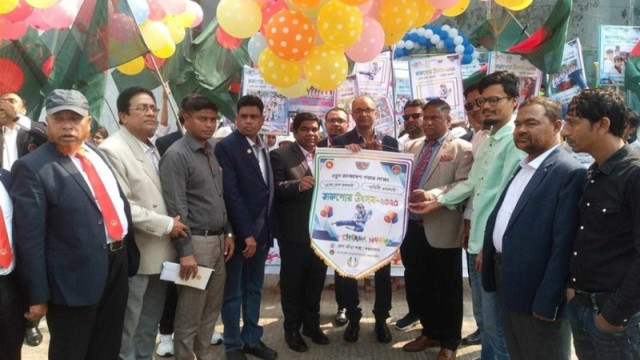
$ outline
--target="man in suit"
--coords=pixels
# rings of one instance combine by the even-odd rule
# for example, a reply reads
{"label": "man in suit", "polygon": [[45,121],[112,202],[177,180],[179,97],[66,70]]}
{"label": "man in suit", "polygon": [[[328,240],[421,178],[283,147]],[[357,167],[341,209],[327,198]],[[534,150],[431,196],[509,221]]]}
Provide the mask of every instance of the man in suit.
{"label": "man in suit", "polygon": [[149,139],[155,131],[157,122],[157,111],[155,99],[149,90],[139,87],[132,87],[125,90],[118,96],[117,105],[121,126],[120,130],[102,142],[99,149],[107,159],[114,170],[117,179],[131,207],[134,232],[137,245],[141,252],[141,262],[137,276],[129,278],[129,289],[120,357],[127,360],[140,359],[152,359],[158,325],[163,309],[167,283],[159,278],[163,262],[176,260],[176,253],[169,239],[185,231],[186,227],[177,215],[174,219],[168,216],[163,197],[158,169],[159,155]]}
{"label": "man in suit", "polygon": [[[405,268],[405,280],[408,302],[416,310],[423,328],[421,335],[404,346],[403,350],[410,352],[418,352],[432,346],[440,345],[441,349],[437,357],[438,360],[454,359],[461,338],[462,316],[462,269],[461,238],[463,227],[463,212],[459,209],[448,209],[442,208],[423,216],[411,214],[404,240],[400,248]],[[423,124],[425,139],[410,141],[404,151],[415,156],[413,172],[411,176],[410,186],[412,197],[419,196],[433,199],[467,178],[473,162],[471,144],[454,136],[449,130],[451,107],[442,99],[434,99],[424,106]]]}
{"label": "man in suit", "polygon": [[325,138],[318,142],[317,147],[330,147],[333,145],[331,139],[337,136],[341,135],[347,131],[349,126],[349,116],[345,109],[338,107],[336,107],[329,110],[325,115],[325,128],[327,135]]}
{"label": "man in suit", "polygon": [[275,150],[270,153],[275,185],[276,236],[279,245],[281,260],[281,301],[284,318],[285,341],[292,350],[299,352],[306,352],[309,348],[300,334],[301,325],[303,335],[310,337],[313,342],[322,345],[328,344],[329,340],[320,328],[320,301],[325,279],[327,267],[311,248],[308,226],[314,182],[313,171],[313,160],[319,128],[319,120],[313,113],[301,112],[294,117],[291,128],[296,140],[293,145]]}
{"label": "man in suit", "polygon": [[398,138],[399,147],[400,151],[404,151],[406,143],[416,139],[424,137],[425,135],[423,131],[423,108],[426,103],[423,99],[413,99],[406,102],[404,106],[404,114],[403,114],[405,134]]}
{"label": "man in suit", "polygon": [[513,134],[515,145],[529,155],[522,161],[489,217],[484,237],[482,278],[484,289],[491,292],[497,291],[502,311],[508,348],[512,359],[569,359],[571,354],[570,339],[570,325],[564,315],[565,291],[569,270],[569,261],[577,223],[579,195],[586,170],[566,152],[559,148],[562,123],[561,105],[555,101],[540,97],[534,97],[523,103],[519,109]]}
{"label": "man in suit", "polygon": [[128,289],[127,276],[137,273],[140,253],[135,245],[129,205],[108,163],[94,147],[85,143],[89,136],[91,120],[87,99],[79,91],[56,89],[47,97],[46,102],[49,142],[14,163],[12,174],[13,178],[10,194],[14,200],[14,231],[19,274],[29,308],[25,315],[28,321],[38,320],[46,314],[51,337],[49,351],[49,359],[117,359],[120,347]]}
{"label": "man in suit", "polygon": [[[259,326],[261,293],[264,277],[264,268],[269,248],[274,244],[271,229],[274,181],[267,148],[258,134],[264,122],[264,104],[257,96],[247,95],[240,98],[237,103],[236,130],[217,144],[214,151],[219,163],[223,169],[224,199],[229,217],[236,236],[235,252],[226,265],[227,273],[222,311],[226,357],[230,360],[246,359],[245,352],[266,360],[277,359],[277,352],[267,347],[261,340],[263,329]],[[243,327],[241,332],[239,321],[243,313]]]}
{"label": "man in suit", "polygon": [[[369,96],[359,96],[352,102],[352,112],[356,125],[354,129],[335,138],[333,143],[335,147],[344,147],[356,152],[362,149],[398,152],[398,143],[396,139],[386,135],[376,134],[374,125],[378,115],[376,104]],[[391,288],[390,263],[377,270],[375,274],[375,302],[373,312],[376,320],[375,327],[376,338],[380,342],[388,344],[391,340],[391,334],[385,320],[390,316],[389,312],[391,308]],[[336,275],[336,291],[342,292],[349,323],[342,338],[349,343],[358,341],[360,327],[359,323],[362,315],[359,305],[359,299],[357,283],[356,279]]]}
{"label": "man in suit", "polygon": [[17,94],[11,93],[7,93],[0,96],[0,102],[7,112],[7,107],[11,107],[14,112],[14,116],[3,121],[0,124],[2,128],[2,135],[0,138],[0,147],[2,150],[2,155],[0,158],[0,165],[5,169],[10,171],[13,164],[18,158],[23,156],[34,150],[38,146],[47,141],[46,128],[41,124],[35,122],[24,116],[25,109],[23,101]]}

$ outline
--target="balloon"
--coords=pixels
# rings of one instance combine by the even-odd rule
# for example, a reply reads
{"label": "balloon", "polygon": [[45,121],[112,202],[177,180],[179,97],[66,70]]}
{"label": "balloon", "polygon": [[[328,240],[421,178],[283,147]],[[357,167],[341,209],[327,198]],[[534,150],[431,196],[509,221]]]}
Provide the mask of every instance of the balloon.
{"label": "balloon", "polygon": [[48,8],[54,5],[60,1],[58,0],[26,0],[26,3],[33,7],[37,9],[43,9]]}
{"label": "balloon", "polygon": [[290,1],[293,5],[302,9],[312,9],[318,6],[322,3],[323,0],[290,0]]}
{"label": "balloon", "polygon": [[52,72],[55,61],[55,56],[51,55],[44,61],[41,67],[42,72],[48,77],[49,77]]}
{"label": "balloon", "polygon": [[365,16],[363,19],[363,29],[361,35],[353,45],[345,50],[346,55],[352,60],[356,62],[368,62],[374,59],[379,54],[383,47],[385,37],[383,28],[378,21],[371,17]]}
{"label": "balloon", "polygon": [[196,14],[191,12],[189,8],[182,13],[177,15],[172,16],[174,19],[176,24],[184,28],[188,28],[192,26],[191,25],[196,19]]}
{"label": "balloon", "polygon": [[429,1],[435,8],[443,10],[448,9],[454,6],[460,0],[426,0]]}
{"label": "balloon", "polygon": [[137,30],[136,25],[133,19],[129,16],[125,14],[121,13],[114,13],[109,19],[107,26],[107,31],[109,38],[114,40],[120,43],[125,43],[129,42],[133,40],[137,37]]}
{"label": "balloon", "polygon": [[71,27],[73,25],[77,12],[77,4],[76,0],[62,0],[54,6],[41,11],[42,19],[53,28],[58,29],[63,29]]}
{"label": "balloon", "polygon": [[359,6],[357,5],[362,5],[368,2],[370,2],[370,0],[340,0],[344,3],[348,5]]}
{"label": "balloon", "polygon": [[42,10],[34,10],[27,20],[27,23],[34,28],[41,31],[45,31],[51,29],[51,27],[42,17]]}
{"label": "balloon", "polygon": [[142,56],[140,56],[126,63],[117,66],[117,70],[126,75],[135,75],[143,71],[145,67],[145,62]]}
{"label": "balloon", "polygon": [[261,53],[258,62],[258,68],[264,80],[273,85],[279,87],[288,87],[294,85],[298,81],[301,70],[300,62],[292,62],[284,60],[276,55],[271,49],[267,48]]}
{"label": "balloon", "polygon": [[243,40],[233,37],[225,32],[222,28],[218,26],[215,32],[217,41],[223,48],[228,49],[234,49],[240,46]]}
{"label": "balloon", "polygon": [[140,24],[147,20],[149,13],[149,7],[146,0],[127,0],[132,13],[137,23]]}
{"label": "balloon", "polygon": [[[364,2],[358,5],[357,5],[363,15],[369,15],[369,13],[372,8],[374,1],[375,0],[368,0]],[[350,4],[348,5],[352,5],[354,4]]]}
{"label": "balloon", "polygon": [[[144,56],[144,61],[145,67],[152,71],[156,71],[157,70],[163,66],[166,60],[161,58],[155,57],[155,56],[151,54],[147,54],[145,55]],[[154,63],[155,60],[155,65]]]}
{"label": "balloon", "polygon": [[455,52],[459,54],[463,54],[465,50],[465,46],[463,45],[456,45],[455,48]]}
{"label": "balloon", "polygon": [[259,30],[262,23],[262,14],[259,6],[254,0],[221,0],[218,5],[217,10],[217,16],[220,26],[229,34],[237,38],[248,38],[255,34]]}
{"label": "balloon", "polygon": [[162,48],[156,50],[152,50],[151,53],[157,57],[164,59],[166,59],[172,56],[175,52],[176,48],[175,43],[171,42],[167,44]]}
{"label": "balloon", "polygon": [[422,0],[418,2],[419,7],[418,14],[416,21],[416,26],[421,26],[429,23],[433,17],[437,10],[431,3],[425,0]]}
{"label": "balloon", "polygon": [[396,1],[386,1],[382,4],[378,18],[379,21],[385,31],[385,45],[392,45],[402,39],[407,30],[415,26],[417,19],[417,15],[419,8],[417,0],[398,0]]}
{"label": "balloon", "polygon": [[447,9],[443,10],[442,14],[445,16],[450,17],[454,17],[462,14],[468,7],[470,3],[470,0],[459,0],[455,5]]}
{"label": "balloon", "polygon": [[157,21],[147,21],[140,25],[140,31],[149,50],[156,56],[162,58],[166,58],[171,56],[175,50],[175,44],[171,37],[170,31],[164,23]]}
{"label": "balloon", "polygon": [[177,23],[177,18],[173,15],[169,15],[162,21],[169,31],[171,38],[175,44],[179,44],[184,40],[185,36],[185,30],[182,26]]}
{"label": "balloon", "polygon": [[268,22],[274,14],[280,11],[280,10],[287,9],[287,5],[284,0],[273,0],[264,5],[261,10],[262,16],[262,23],[260,31],[263,35],[265,34],[264,30]]}
{"label": "balloon", "polygon": [[17,93],[21,89],[24,84],[25,80],[25,75],[21,67],[16,63],[14,61],[7,58],[0,58],[0,68],[4,70],[0,74],[0,93],[6,93],[10,92]]}
{"label": "balloon", "polygon": [[187,6],[187,0],[159,0],[159,2],[166,13],[169,14],[175,15],[183,13],[186,10]]}
{"label": "balloon", "polygon": [[[281,94],[289,98],[298,98],[307,94],[307,93],[311,87],[310,82],[306,79],[300,78],[298,82],[291,86],[287,87],[276,87],[276,90]],[[325,212],[325,217],[330,213]]]}
{"label": "balloon", "polygon": [[442,14],[442,10],[440,9],[436,9],[436,10],[432,17],[429,21],[429,23],[435,22]]}
{"label": "balloon", "polygon": [[[378,19],[382,3],[383,0],[371,0],[371,5],[368,12],[366,14],[367,15],[374,18]],[[366,13],[364,11],[363,14],[365,14]]]}
{"label": "balloon", "polygon": [[203,10],[201,6],[197,3],[193,1],[189,1],[187,5],[187,11],[191,12],[194,16],[195,18],[191,25],[188,27],[193,28],[198,26],[202,23],[204,14],[203,15]]}
{"label": "balloon", "polygon": [[269,48],[278,56],[284,60],[291,61],[300,61],[308,55],[315,43],[315,29],[311,20],[302,13],[294,10],[284,9],[274,14],[265,28],[265,37]]}
{"label": "balloon", "polygon": [[164,9],[161,4],[162,0],[147,0],[149,10],[148,17],[149,20],[158,21],[160,21],[164,19],[167,15],[166,11]]}
{"label": "balloon", "polygon": [[260,55],[267,46],[266,39],[260,32],[252,36],[248,43],[248,52],[251,59],[253,63],[257,63]]}
{"label": "balloon", "polygon": [[29,6],[24,0],[20,0],[18,6],[11,12],[3,16],[4,19],[13,22],[17,22],[25,20],[31,15],[33,11],[33,7]]}
{"label": "balloon", "polygon": [[317,26],[318,32],[323,41],[328,44],[344,48],[353,45],[358,39],[362,31],[363,24],[362,15],[357,7],[344,4],[339,0],[331,0],[322,6],[318,14],[317,21]]}
{"label": "balloon", "polygon": [[[11,40],[17,40],[21,38],[28,30],[28,25],[26,21],[15,22],[10,22],[4,19],[0,18],[0,39]],[[5,70],[3,68],[3,73]]]}
{"label": "balloon", "polygon": [[510,10],[515,11],[519,11],[524,9],[531,5],[532,1],[534,0],[496,0],[496,3]]}
{"label": "balloon", "polygon": [[326,44],[322,44],[313,48],[311,52],[303,62],[304,74],[314,88],[323,91],[328,91],[336,88],[346,79],[348,67],[347,60],[342,49]]}
{"label": "balloon", "polygon": [[13,11],[17,8],[19,4],[19,0],[3,0],[0,4],[0,15],[8,14],[9,13]]}

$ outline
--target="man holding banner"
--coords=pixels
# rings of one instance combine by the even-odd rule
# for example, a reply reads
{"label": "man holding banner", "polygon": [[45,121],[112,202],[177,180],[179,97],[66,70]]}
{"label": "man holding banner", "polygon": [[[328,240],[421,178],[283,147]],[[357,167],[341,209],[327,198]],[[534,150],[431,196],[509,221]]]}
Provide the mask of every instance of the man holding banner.
{"label": "man holding banner", "polygon": [[[369,96],[359,96],[352,103],[352,115],[356,124],[354,129],[334,139],[333,145],[337,147],[344,147],[356,152],[362,149],[398,152],[398,141],[390,136],[376,134],[374,125],[378,115],[376,104]],[[390,316],[389,312],[391,308],[391,290],[390,263],[377,270],[375,274],[375,284],[376,288],[375,301],[373,312],[376,320],[375,331],[377,340],[382,343],[390,343],[391,335],[385,320]],[[336,292],[341,291],[344,297],[344,304],[347,310],[348,325],[343,336],[344,340],[348,342],[357,342],[359,335],[359,322],[362,316],[361,310],[358,306],[359,302],[357,279],[344,277],[336,274]]]}

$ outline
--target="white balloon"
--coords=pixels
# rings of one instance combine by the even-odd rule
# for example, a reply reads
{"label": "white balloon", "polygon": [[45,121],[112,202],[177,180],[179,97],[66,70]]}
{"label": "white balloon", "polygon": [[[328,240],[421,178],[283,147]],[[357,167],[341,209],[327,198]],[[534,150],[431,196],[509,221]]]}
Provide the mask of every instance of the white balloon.
{"label": "white balloon", "polygon": [[412,50],[414,47],[414,42],[410,40],[406,40],[408,41],[405,41],[405,48],[409,50]]}
{"label": "white balloon", "polygon": [[265,37],[261,33],[257,33],[251,37],[248,43],[248,52],[251,59],[254,63],[258,63],[258,60],[263,50],[267,47],[267,43]]}
{"label": "white balloon", "polygon": [[437,45],[440,41],[441,40],[439,35],[435,34],[432,36],[431,36],[430,40],[432,44]]}
{"label": "white balloon", "polygon": [[480,64],[479,60],[477,59],[473,59],[470,64],[476,66]]}
{"label": "white balloon", "polygon": [[478,59],[480,55],[479,52],[474,50],[474,51],[471,55],[472,59]]}
{"label": "white balloon", "polygon": [[400,49],[404,49],[406,44],[404,40],[400,40],[396,45],[396,47]]}
{"label": "white balloon", "polygon": [[413,28],[409,30],[408,33],[411,34],[413,33],[417,33],[417,29],[415,28]]}
{"label": "white balloon", "polygon": [[421,36],[424,36],[426,29],[425,29],[421,27],[417,29],[417,34]]}
{"label": "white balloon", "polygon": [[430,39],[434,34],[432,29],[426,29],[424,35],[425,38]]}
{"label": "white balloon", "polygon": [[445,31],[447,31],[452,28],[450,26],[445,24],[446,25],[444,25],[440,28]]}
{"label": "white balloon", "polygon": [[443,49],[445,46],[443,41],[440,41],[435,45],[436,49]]}
{"label": "white balloon", "polygon": [[454,37],[454,43],[455,45],[459,45],[463,44],[464,40],[462,36],[458,35]]}
{"label": "white balloon", "polygon": [[454,37],[458,36],[459,32],[458,29],[454,28],[450,28],[448,31],[449,36],[453,38]]}
{"label": "white balloon", "polygon": [[457,45],[455,48],[455,52],[459,54],[465,53],[464,52],[465,48],[464,45]]}

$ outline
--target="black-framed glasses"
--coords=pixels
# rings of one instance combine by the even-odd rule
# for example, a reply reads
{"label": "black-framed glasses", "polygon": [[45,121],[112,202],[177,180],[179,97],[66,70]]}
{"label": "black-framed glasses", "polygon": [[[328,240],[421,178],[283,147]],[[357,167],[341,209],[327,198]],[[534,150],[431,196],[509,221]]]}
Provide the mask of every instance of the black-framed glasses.
{"label": "black-framed glasses", "polygon": [[[489,104],[491,106],[496,106],[499,101],[503,99],[507,99],[512,97],[508,96],[500,97],[494,96],[492,96],[487,98],[481,97],[480,97],[475,100],[475,104],[480,107],[482,107],[485,103],[485,102]],[[466,109],[466,104],[465,107]]]}
{"label": "black-framed glasses", "polygon": [[[473,110],[476,105],[477,107],[475,100],[474,101],[465,103],[464,107],[466,111],[471,111]],[[479,105],[478,107],[480,107]]]}
{"label": "black-framed glasses", "polygon": [[414,113],[412,114],[406,114],[402,115],[403,119],[406,121],[408,121],[410,119],[418,120],[421,116],[422,118],[422,113]]}
{"label": "black-framed glasses", "polygon": [[326,123],[329,124],[337,124],[341,125],[346,123],[348,121],[343,119],[337,118],[332,118],[330,119],[326,119]]}
{"label": "black-framed glasses", "polygon": [[148,111],[152,111],[153,113],[157,115],[160,111],[160,109],[152,105],[140,105],[133,107],[129,108],[129,110],[133,110],[138,111],[143,113],[147,113]]}
{"label": "black-framed glasses", "polygon": [[373,114],[376,110],[377,109],[366,108],[368,109],[356,109],[351,112],[355,115],[369,115]]}

